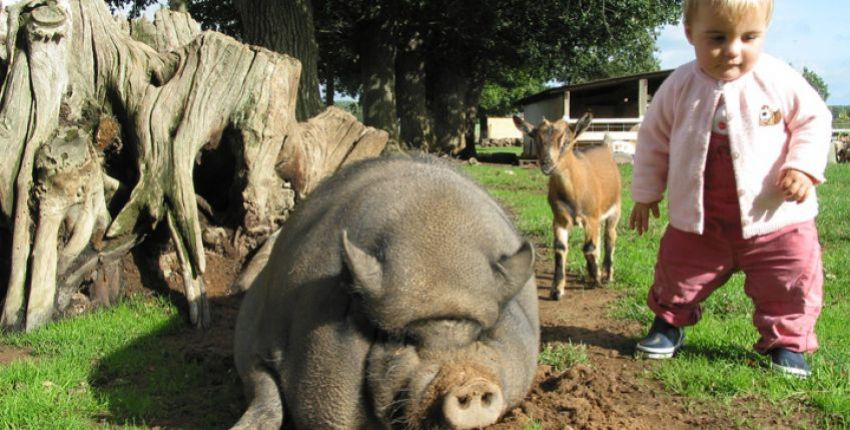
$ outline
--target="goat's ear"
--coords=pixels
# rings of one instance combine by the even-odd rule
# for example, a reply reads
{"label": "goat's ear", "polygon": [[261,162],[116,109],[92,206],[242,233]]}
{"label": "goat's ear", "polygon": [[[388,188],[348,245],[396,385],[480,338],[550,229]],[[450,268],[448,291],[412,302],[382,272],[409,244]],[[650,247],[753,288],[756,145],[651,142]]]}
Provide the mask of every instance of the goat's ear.
{"label": "goat's ear", "polygon": [[580,118],[572,128],[574,138],[577,137],[585,131],[591,125],[592,119],[592,115],[589,111]]}
{"label": "goat's ear", "polygon": [[525,135],[529,136],[533,136],[534,130],[533,125],[519,117],[515,115],[513,117],[513,121],[518,130],[519,130]]}

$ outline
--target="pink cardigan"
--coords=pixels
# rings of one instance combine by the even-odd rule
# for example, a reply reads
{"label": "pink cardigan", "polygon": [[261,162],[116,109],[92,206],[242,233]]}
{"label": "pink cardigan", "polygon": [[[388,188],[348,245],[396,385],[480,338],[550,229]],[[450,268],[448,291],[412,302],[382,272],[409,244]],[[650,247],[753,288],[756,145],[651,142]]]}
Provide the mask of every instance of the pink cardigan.
{"label": "pink cardigan", "polygon": [[776,182],[783,169],[793,168],[808,174],[818,183],[823,182],[831,131],[831,114],[822,99],[800,74],[785,63],[763,53],[758,63],[751,72],[733,81],[724,82],[711,79],[693,62],[680,66],[664,82],[654,96],[639,130],[633,173],[632,194],[636,202],[650,203],[662,200],[665,189],[669,192],[668,212],[670,225],[680,230],[702,234],[704,225],[703,185],[705,164],[714,111],[722,95],[727,109],[730,142],[741,210],[742,234],[747,238],[772,232],[791,224],[812,219],[817,215],[818,207],[815,192],[802,204],[785,202]]}

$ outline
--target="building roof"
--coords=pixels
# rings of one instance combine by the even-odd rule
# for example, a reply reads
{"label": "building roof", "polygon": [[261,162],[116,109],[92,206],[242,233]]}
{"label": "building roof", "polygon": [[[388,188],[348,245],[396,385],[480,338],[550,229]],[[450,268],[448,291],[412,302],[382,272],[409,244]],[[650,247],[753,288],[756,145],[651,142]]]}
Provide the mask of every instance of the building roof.
{"label": "building roof", "polygon": [[665,79],[674,69],[664,70],[644,73],[618,77],[610,78],[570,85],[566,85],[547,89],[543,91],[526,97],[517,101],[514,105],[522,106],[561,95],[566,92],[601,89],[601,88],[618,86],[630,82],[641,79]]}

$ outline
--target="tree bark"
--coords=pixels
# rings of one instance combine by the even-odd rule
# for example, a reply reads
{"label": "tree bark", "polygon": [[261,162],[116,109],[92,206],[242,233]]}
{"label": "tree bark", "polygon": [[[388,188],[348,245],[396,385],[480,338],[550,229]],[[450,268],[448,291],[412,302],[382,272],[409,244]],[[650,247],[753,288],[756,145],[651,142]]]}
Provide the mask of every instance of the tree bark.
{"label": "tree bark", "polygon": [[335,79],[331,72],[327,75],[325,81],[325,106],[333,106],[335,103]]}
{"label": "tree bark", "polygon": [[[257,47],[249,47],[217,32],[193,33],[194,25],[184,13],[158,13],[153,35],[139,37],[166,51],[159,52],[122,31],[101,0],[30,0],[10,7],[9,46],[13,46],[9,72],[3,85],[0,118],[0,151],[7,155],[0,163],[0,212],[12,225],[11,268],[0,323],[4,328],[29,330],[48,322],[57,312],[62,291],[77,288],[96,268],[111,264],[140,242],[159,222],[166,221],[181,265],[191,322],[201,326],[209,325],[209,311],[204,289],[205,253],[193,173],[203,147],[226,145],[236,154],[233,183],[239,183],[242,220],[236,237],[253,248],[276,229],[293,207],[296,196],[304,196],[319,180],[350,161],[379,154],[388,139],[386,133],[362,126],[350,115],[333,108],[307,123],[297,123],[295,113],[300,65],[296,59]],[[179,47],[177,40],[190,40]]]}
{"label": "tree bark", "polygon": [[464,148],[457,155],[463,159],[467,159],[477,156],[476,147],[476,143],[475,127],[479,122],[478,109],[478,105],[484,85],[473,79],[470,84],[465,96],[465,110],[464,114],[465,128]]}
{"label": "tree bark", "polygon": [[448,65],[442,64],[433,71],[428,77],[434,81],[430,86],[432,90],[431,99],[436,141],[435,148],[437,152],[455,155],[464,149],[465,145],[466,119],[466,96],[469,89],[468,80],[460,74],[458,70]]}
{"label": "tree bark", "polygon": [[388,131],[391,144],[398,144],[399,136],[396,108],[395,85],[396,81],[395,72],[395,64],[397,52],[396,39],[396,24],[391,12],[384,11],[382,15],[374,19],[361,22],[359,30],[359,48],[361,72],[363,87],[361,98],[364,124]]}
{"label": "tree bark", "polygon": [[426,75],[426,64],[423,49],[424,42],[421,34],[417,32],[408,38],[407,43],[402,45],[396,62],[397,72],[396,88],[398,105],[398,113],[400,125],[400,141],[405,147],[428,151],[434,146],[433,123],[427,104]]}
{"label": "tree bark", "polygon": [[296,111],[297,121],[303,121],[321,112],[322,104],[319,92],[319,81],[317,63],[319,54],[315,33],[312,4],[310,0],[296,0],[283,2],[275,0],[234,0],[242,21],[245,42],[267,48],[274,51],[292,56],[301,62],[301,70]]}

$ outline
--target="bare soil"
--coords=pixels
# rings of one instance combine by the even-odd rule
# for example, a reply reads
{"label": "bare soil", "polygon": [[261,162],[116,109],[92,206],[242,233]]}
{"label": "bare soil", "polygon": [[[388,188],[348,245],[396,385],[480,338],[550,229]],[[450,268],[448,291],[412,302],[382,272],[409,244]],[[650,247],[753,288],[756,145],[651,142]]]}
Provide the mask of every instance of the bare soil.
{"label": "bare soil", "polygon": [[[607,316],[612,302],[618,299],[620,293],[609,288],[588,289],[576,278],[570,280],[565,298],[557,302],[548,299],[548,287],[551,282],[551,271],[545,258],[540,258],[536,268],[543,342],[569,342],[586,345],[589,364],[576,366],[563,372],[556,372],[548,365],[539,365],[535,382],[525,401],[490,429],[522,429],[532,422],[539,422],[542,429],[619,429],[768,428],[775,429],[818,428],[816,416],[797,401],[779,406],[754,398],[744,398],[725,403],[681,397],[667,391],[651,374],[658,362],[633,358],[634,344],[645,328],[634,322],[614,320]],[[239,270],[239,262],[208,252],[206,283],[212,306],[213,326],[206,331],[187,326],[162,336],[157,342],[176,361],[202,363],[206,373],[196,390],[178,399],[163,400],[154,416],[144,416],[144,423],[153,428],[209,428],[210,417],[215,416],[216,428],[226,428],[237,420],[246,405],[232,360],[233,330],[241,297],[229,290]],[[182,297],[174,291],[179,288],[180,279],[176,272],[163,276],[152,259],[136,253],[124,259],[124,284],[129,292],[148,294],[168,284],[175,303],[181,303]],[[0,365],[30,356],[30,351],[0,346]],[[120,424],[127,417],[111,416],[99,419],[105,424]],[[93,385],[110,386],[118,381],[93,381]],[[549,251],[538,243],[538,252],[544,255]],[[133,380],[123,384],[143,383],[143,378]]]}
{"label": "bare soil", "polygon": [[31,351],[28,349],[13,347],[4,345],[0,345],[0,366],[6,365],[14,361],[24,359],[31,356]]}
{"label": "bare soil", "polygon": [[[742,422],[757,428],[816,428],[816,417],[798,403],[783,406],[783,413],[779,413],[777,407],[759,399],[745,398],[727,404],[711,400],[697,400],[670,394],[650,373],[659,362],[633,358],[634,344],[645,328],[634,322],[614,320],[608,317],[610,306],[621,294],[611,289],[588,289],[577,279],[571,278],[565,299],[557,302],[548,299],[548,287],[551,282],[551,271],[545,258],[540,258],[536,269],[538,285],[542,337],[541,342],[569,342],[586,345],[590,364],[573,367],[563,372],[555,372],[550,366],[539,365],[533,388],[524,402],[506,415],[493,429],[521,429],[532,421],[540,422],[542,429],[649,429],[740,428]],[[230,286],[238,270],[235,263],[223,257],[210,255],[207,274],[208,292],[212,299],[213,327],[207,332],[188,328],[165,341],[184,352],[179,355],[188,360],[202,360],[213,363],[211,373],[222,372],[217,378],[225,385],[236,379],[232,366],[232,346],[233,329],[241,296],[232,294]],[[175,414],[166,413],[161,420],[149,421],[166,427],[194,428],[198,417],[210,411],[192,408],[193,402],[185,402]],[[223,424],[223,428],[236,420],[245,406],[242,398],[239,404],[222,405],[235,420]],[[128,275],[134,273],[134,266],[126,266]],[[548,252],[538,243],[538,250],[543,254]],[[215,389],[216,383],[203,389]],[[132,275],[126,280],[133,282]]]}

